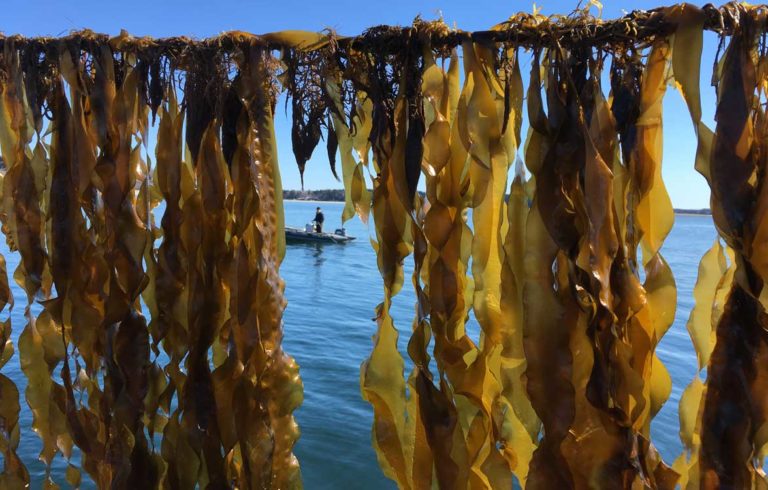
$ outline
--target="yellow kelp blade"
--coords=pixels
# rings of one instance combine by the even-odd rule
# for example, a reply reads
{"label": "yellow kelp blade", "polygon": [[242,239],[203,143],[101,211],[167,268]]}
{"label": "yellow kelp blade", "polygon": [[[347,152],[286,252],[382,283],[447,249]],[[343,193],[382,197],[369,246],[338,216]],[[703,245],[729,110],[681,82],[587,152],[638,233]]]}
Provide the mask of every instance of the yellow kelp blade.
{"label": "yellow kelp blade", "polygon": [[[699,488],[699,452],[701,444],[701,422],[702,404],[705,388],[699,374],[706,367],[715,344],[715,325],[712,321],[714,311],[717,307],[716,296],[719,289],[731,289],[727,273],[726,255],[718,237],[712,246],[704,255],[699,263],[698,277],[694,290],[695,303],[689,317],[687,327],[699,360],[699,368],[696,376],[684,391],[679,404],[680,436],[685,448],[673,466],[681,475],[680,484],[682,488]],[[730,270],[734,271],[735,265],[731,264]]]}
{"label": "yellow kelp blade", "polygon": [[[377,331],[371,356],[361,365],[361,386],[363,397],[373,405],[374,413],[373,443],[381,466],[386,475],[397,482],[403,488],[412,488],[410,468],[413,444],[406,428],[406,404],[403,360],[397,349],[398,334],[389,312],[392,297],[400,291],[403,283],[402,261],[410,253],[412,241],[407,212],[398,191],[395,177],[404,164],[406,134],[403,130],[405,119],[404,99],[400,96],[394,103],[394,113],[390,115],[397,119],[401,130],[391,134],[389,125],[385,124],[377,128],[379,140],[374,143],[374,161],[380,172],[380,177],[374,185],[372,210],[377,240],[377,261],[384,285],[384,301],[376,308]],[[374,100],[374,107],[381,112],[384,100]],[[392,141],[393,145],[390,151],[385,150],[382,141]]]}
{"label": "yellow kelp blade", "polygon": [[[482,330],[480,351],[472,369],[479,372],[473,380],[478,386],[471,399],[480,412],[477,416],[483,420],[472,425],[472,433],[468,434],[468,450],[474,459],[471,469],[477,478],[492,488],[509,486],[509,466],[496,447],[493,423],[493,406],[501,396],[501,337],[502,323],[500,303],[504,229],[508,226],[504,196],[507,186],[507,175],[512,159],[504,147],[501,134],[504,123],[498,116],[503,113],[504,98],[500,83],[491,63],[492,54],[480,45],[464,42],[462,49],[464,59],[466,102],[466,133],[460,135],[463,141],[468,142],[469,165],[468,176],[471,189],[473,228],[483,232],[475,234],[472,245],[472,273],[474,281],[473,311]],[[479,485],[470,479],[470,485]]]}

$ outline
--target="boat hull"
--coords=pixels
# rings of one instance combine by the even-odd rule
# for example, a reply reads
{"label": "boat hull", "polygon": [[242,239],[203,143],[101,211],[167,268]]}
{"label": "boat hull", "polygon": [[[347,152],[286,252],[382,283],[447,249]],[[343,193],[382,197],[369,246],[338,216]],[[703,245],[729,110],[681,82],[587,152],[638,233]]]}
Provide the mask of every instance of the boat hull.
{"label": "boat hull", "polygon": [[285,228],[286,240],[289,243],[306,243],[310,242],[315,243],[323,243],[344,244],[354,240],[356,238],[350,236],[325,233],[308,232],[302,229],[296,228]]}

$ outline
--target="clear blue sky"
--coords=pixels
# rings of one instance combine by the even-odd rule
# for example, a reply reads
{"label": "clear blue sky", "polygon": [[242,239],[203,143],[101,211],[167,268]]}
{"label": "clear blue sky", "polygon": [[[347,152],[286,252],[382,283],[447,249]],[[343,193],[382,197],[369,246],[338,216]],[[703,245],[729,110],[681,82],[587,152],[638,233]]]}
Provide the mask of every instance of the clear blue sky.
{"label": "clear blue sky", "polygon": [[[466,30],[482,30],[502,21],[515,12],[532,10],[533,3],[492,0],[450,0],[418,2],[405,0],[370,1],[218,0],[3,0],[0,30],[6,34],[58,36],[83,27],[115,35],[125,28],[133,35],[206,37],[230,30],[242,30],[257,33],[288,29],[319,30],[330,27],[342,35],[356,34],[368,27],[380,24],[409,25],[417,14],[429,20],[441,15],[448,24]],[[696,143],[687,110],[678,93],[670,87],[664,106],[664,177],[674,205],[681,208],[709,207],[709,191],[705,181],[692,169]],[[290,128],[281,109],[276,124],[284,183],[286,189],[299,188],[299,177],[290,147]],[[704,119],[711,127],[714,110],[714,91],[709,85],[716,42],[713,34],[705,36],[705,54],[702,63],[702,79]],[[319,148],[308,164],[305,179],[307,189],[340,188],[328,169],[324,148]],[[637,0],[632,2],[604,0],[604,18],[618,17],[625,11],[661,6],[660,1]],[[544,14],[568,13],[576,7],[576,1],[546,0],[538,4]]]}

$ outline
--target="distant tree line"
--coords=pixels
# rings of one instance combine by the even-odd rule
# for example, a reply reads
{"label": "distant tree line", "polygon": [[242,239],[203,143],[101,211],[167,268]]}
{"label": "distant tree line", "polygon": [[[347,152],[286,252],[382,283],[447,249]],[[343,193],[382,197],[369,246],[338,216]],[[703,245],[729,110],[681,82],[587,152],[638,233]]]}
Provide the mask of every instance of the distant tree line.
{"label": "distant tree line", "polygon": [[345,198],[343,189],[325,189],[321,190],[283,190],[283,196],[285,200],[298,200],[309,201],[313,200],[320,201],[338,201],[343,202]]}

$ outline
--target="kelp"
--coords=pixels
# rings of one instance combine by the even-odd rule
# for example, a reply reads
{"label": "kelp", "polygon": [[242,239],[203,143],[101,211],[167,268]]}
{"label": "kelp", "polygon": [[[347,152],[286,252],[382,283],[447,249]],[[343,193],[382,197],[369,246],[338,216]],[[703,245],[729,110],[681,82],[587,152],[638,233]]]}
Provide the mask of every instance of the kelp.
{"label": "kelp", "polygon": [[[733,5],[726,12],[737,21],[729,40],[725,34],[721,38],[721,46],[728,42],[724,54],[715,64],[713,82],[717,92],[716,125],[714,132],[699,123],[697,170],[705,176],[711,188],[711,203],[715,225],[731,253],[729,269],[719,258],[719,274],[713,263],[708,265],[709,272],[700,275],[696,309],[708,309],[706,294],[713,296],[711,321],[691,319],[691,335],[697,349],[700,365],[708,368],[704,387],[697,377],[687,391],[687,399],[681,401],[681,418],[686,413],[686,430],[681,433],[687,449],[691,454],[687,461],[690,483],[706,488],[725,486],[760,487],[766,485],[762,462],[765,441],[765,401],[763,360],[766,350],[762,246],[764,198],[765,81],[764,10],[750,11],[744,6]],[[698,96],[690,83],[683,85],[694,122],[700,117]],[[716,244],[710,254],[716,253],[720,245]]]}
{"label": "kelp", "polygon": [[[592,15],[595,2],[564,17],[520,13],[486,31],[469,33],[417,18],[410,27],[377,26],[356,37],[291,30],[259,36],[235,31],[205,40],[111,37],[84,30],[61,38],[0,37],[0,152],[4,161],[0,217],[8,248],[21,259],[12,277],[26,295],[23,330],[18,338],[18,361],[28,382],[24,394],[41,447],[45,487],[60,485],[53,468],[66,464],[65,482],[77,488],[86,477],[100,488],[301,488],[300,467],[292,450],[300,433],[292,414],[304,397],[297,363],[282,349],[284,284],[278,272],[285,253],[282,193],[274,120],[281,91],[290,110],[293,153],[301,174],[322,139],[332,172],[346,188],[342,222],[356,215],[370,223],[383,289],[371,354],[360,367],[361,391],[373,410],[372,440],[382,471],[402,489],[535,487],[762,487],[766,439],[765,237],[767,125],[766,7],[731,3],[722,7],[682,5],[643,11],[606,21]],[[667,86],[673,80],[685,99],[698,141],[694,167],[708,180],[719,238],[702,259],[688,327],[698,359],[697,375],[682,395],[679,411],[684,452],[670,468],[651,443],[651,422],[671,393],[671,378],[655,352],[675,316],[677,294],[673,272],[661,253],[675,216],[662,177],[662,108]],[[35,485],[20,456],[19,390],[5,370],[0,375],[0,481],[5,489]],[[699,81],[703,30],[716,30],[722,43],[713,78],[718,93],[714,132],[703,122]],[[405,353],[400,351],[391,305],[404,286],[406,260],[412,260],[415,313]],[[10,316],[0,322],[1,368],[13,358]],[[14,306],[4,262],[0,260],[0,313]],[[526,88],[521,69],[530,59],[531,69]],[[529,127],[523,143],[523,110]]]}
{"label": "kelp", "polygon": [[[670,485],[649,443],[649,425],[653,397],[654,370],[664,372],[651,355],[656,342],[655,318],[642,310],[650,308],[654,269],[647,267],[645,288],[638,281],[636,265],[637,242],[630,241],[643,232],[637,221],[639,202],[627,191],[637,185],[635,175],[652,173],[661,156],[656,144],[658,125],[639,124],[644,112],[660,108],[657,95],[658,71],[664,67],[663,48],[652,48],[645,73],[613,71],[614,88],[632,82],[637,89],[632,93],[615,91],[613,113],[600,89],[602,54],[587,58],[557,46],[542,53],[547,114],[539,92],[539,64],[534,64],[529,96],[529,117],[532,131],[526,155],[528,166],[535,178],[536,191],[526,231],[537,270],[531,270],[523,291],[531,316],[526,319],[526,346],[528,389],[533,405],[542,416],[545,436],[533,457],[530,485],[608,486],[617,481],[627,487],[639,481],[654,487]],[[635,120],[620,120],[626,115],[615,110],[633,104],[637,107]],[[623,161],[619,161],[619,136],[623,132],[636,138],[621,137]],[[665,323],[659,335],[671,324],[672,315],[657,320]],[[638,76],[639,81],[615,80],[621,76]],[[550,359],[557,359],[558,371],[547,366]],[[648,139],[652,147],[639,149],[628,145],[645,145]],[[619,67],[625,53],[614,53]],[[625,171],[623,181],[613,181]],[[542,322],[549,326],[540,332]]]}
{"label": "kelp", "polygon": [[[19,340],[21,366],[29,381],[26,396],[42,446],[47,485],[55,485],[50,468],[58,452],[68,460],[67,483],[78,487],[83,469],[98,487],[191,488],[197,485],[290,488],[301,486],[297,460],[291,450],[299,434],[291,414],[302,398],[297,365],[280,348],[284,302],[278,269],[284,253],[281,190],[272,123],[275,94],[271,68],[277,62],[252,36],[243,36],[233,57],[212,58],[206,49],[161,62],[156,54],[122,51],[131,38],[124,34],[101,44],[93,38],[61,43],[37,71],[22,65],[12,43],[5,43],[3,58],[2,149],[6,170],[3,181],[3,221],[9,245],[22,256],[14,277],[27,294],[27,325]],[[18,444],[18,394],[9,379],[3,377],[5,483],[15,489],[30,479],[14,450]],[[149,111],[159,114],[155,168],[148,153]],[[36,80],[24,80],[43,71],[47,76],[42,94]],[[44,104],[51,122],[46,128],[36,118]],[[159,228],[154,221],[160,201],[165,206]],[[28,87],[36,87],[35,106],[29,106]],[[80,455],[80,466],[71,462],[75,445]],[[3,333],[7,341],[11,325],[6,321]],[[43,306],[32,313],[36,300]]]}

